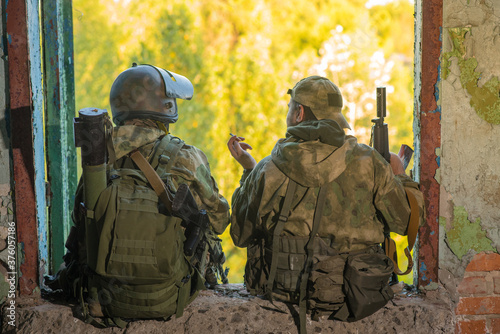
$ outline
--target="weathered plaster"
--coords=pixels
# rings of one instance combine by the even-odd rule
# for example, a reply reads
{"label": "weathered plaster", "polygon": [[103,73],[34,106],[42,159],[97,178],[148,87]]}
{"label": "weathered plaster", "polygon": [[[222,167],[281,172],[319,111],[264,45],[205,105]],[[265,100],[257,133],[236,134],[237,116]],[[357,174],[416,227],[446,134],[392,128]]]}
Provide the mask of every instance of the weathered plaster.
{"label": "weathered plaster", "polygon": [[[448,245],[445,238],[441,238],[439,246],[439,261],[440,265],[439,274],[439,282],[444,285],[446,289],[450,294],[450,296],[455,303],[458,303],[459,299],[459,295],[457,289],[465,274],[466,268],[476,253],[474,250],[469,250],[460,258],[454,253]],[[440,227],[440,235],[446,235],[446,227],[442,225]]]}
{"label": "weathered plaster", "polygon": [[[466,43],[466,39],[472,40],[472,27],[463,27],[461,28],[450,28],[448,31],[451,41],[452,51],[443,53],[442,68],[443,79],[446,80],[450,72],[450,68],[451,59],[455,58],[458,62],[460,80],[462,87],[466,89],[470,96],[470,104],[481,118],[490,123],[495,124],[500,124],[500,82],[498,78],[491,75],[491,71],[488,70],[485,75],[479,70],[478,61],[471,50],[474,50],[474,40],[470,43]],[[484,35],[482,29],[477,28],[477,33],[483,39],[491,39],[493,43],[492,49],[500,52],[500,38]],[[495,63],[499,57],[493,57],[493,64],[489,61],[489,67],[499,66]],[[500,27],[496,26],[492,30],[497,30],[497,36],[500,32]],[[484,77],[489,77],[488,81],[484,82]],[[482,80],[482,85],[479,84]]]}
{"label": "weathered plaster", "polygon": [[[481,227],[480,218],[478,218],[473,222],[469,221],[467,212],[464,207],[456,206],[453,210],[453,220],[451,229],[446,228],[446,235],[445,239],[448,245],[455,255],[460,259],[470,250],[477,252],[486,251],[496,251],[491,245],[491,240],[487,238],[486,233]],[[440,226],[446,226],[446,217],[440,217]]]}
{"label": "weathered plaster", "polygon": [[[500,148],[496,139],[500,137],[500,104],[499,100],[500,56],[500,2],[482,1],[456,1],[447,1],[444,8],[442,73],[441,92],[442,115],[441,120],[441,185],[452,199],[454,210],[442,210],[444,203],[440,203],[440,216],[449,224],[453,222],[453,228],[446,227],[446,242],[457,256],[463,252],[454,238],[453,231],[463,229],[471,236],[473,230],[479,233],[488,245],[496,251],[500,250],[500,209]],[[451,272],[456,263],[447,259],[440,264]],[[463,207],[456,212],[456,207]],[[457,215],[462,218],[453,218]]]}
{"label": "weathered plaster", "polygon": [[487,21],[491,21],[494,16],[499,16],[500,10],[500,2],[496,0],[450,0],[445,1],[444,12],[444,22],[446,26],[451,27],[463,26],[468,25],[476,27],[482,25]]}
{"label": "weathered plaster", "polygon": [[[440,170],[441,170],[439,166],[435,171],[434,179],[436,180],[438,184],[441,182]],[[436,148],[435,151],[437,165],[440,166],[440,160],[441,152],[441,148]]]}
{"label": "weathered plaster", "polygon": [[[450,247],[447,239],[447,231],[454,229],[453,213],[455,209],[455,205],[451,196],[441,184],[440,191],[440,224],[439,229],[441,237],[439,244],[439,261],[440,265],[439,274],[439,282],[444,285],[447,291],[449,291],[451,299],[457,304],[459,300],[459,295],[457,291],[457,287],[464,276],[467,265],[476,253],[476,251],[472,249],[466,250],[466,253],[459,258]],[[444,217],[451,217],[448,219]]]}

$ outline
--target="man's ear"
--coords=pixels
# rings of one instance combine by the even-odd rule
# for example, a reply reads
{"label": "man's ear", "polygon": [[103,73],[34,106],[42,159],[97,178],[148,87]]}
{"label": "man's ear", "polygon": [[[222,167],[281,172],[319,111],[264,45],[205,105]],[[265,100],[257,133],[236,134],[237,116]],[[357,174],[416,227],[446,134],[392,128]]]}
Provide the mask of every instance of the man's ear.
{"label": "man's ear", "polygon": [[304,107],[301,105],[299,105],[297,110],[296,121],[299,123],[303,121],[304,119],[305,114],[304,113]]}

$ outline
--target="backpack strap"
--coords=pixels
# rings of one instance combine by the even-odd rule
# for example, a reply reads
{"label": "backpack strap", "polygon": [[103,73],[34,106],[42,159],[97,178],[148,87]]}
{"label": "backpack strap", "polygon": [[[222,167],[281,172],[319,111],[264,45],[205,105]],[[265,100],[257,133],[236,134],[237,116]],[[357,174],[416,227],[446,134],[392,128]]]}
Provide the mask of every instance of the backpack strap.
{"label": "backpack strap", "polygon": [[411,211],[407,234],[408,246],[404,251],[406,256],[408,260],[408,265],[407,269],[403,272],[399,267],[398,262],[397,250],[395,242],[388,234],[385,239],[385,252],[388,257],[393,261],[394,265],[394,272],[398,275],[406,275],[412,270],[413,266],[413,259],[411,255],[411,251],[414,246],[418,232],[419,223],[420,211],[417,200],[413,194],[405,187],[406,194],[407,196]]}
{"label": "backpack strap", "polygon": [[319,229],[321,218],[323,215],[323,210],[326,199],[326,193],[327,187],[323,186],[319,191],[316,207],[314,214],[312,230],[310,234],[309,240],[306,246],[307,257],[305,262],[303,271],[301,276],[299,298],[299,313],[300,333],[303,334],[307,333],[306,326],[306,315],[307,305],[306,301],[307,293],[307,285],[312,266],[312,263],[314,251],[314,239]]}
{"label": "backpack strap", "polygon": [[284,203],[279,215],[279,219],[275,227],[273,235],[272,257],[271,264],[270,273],[267,281],[266,288],[266,295],[272,303],[272,292],[277,269],[278,260],[279,242],[279,237],[290,214],[292,201],[296,190],[297,183],[291,179],[289,179],[289,182],[285,196]]}
{"label": "backpack strap", "polygon": [[155,157],[154,156],[153,161],[158,161],[158,166],[156,169],[157,174],[161,176],[166,175],[164,174],[169,173],[176,159],[178,153],[184,144],[184,141],[177,137],[173,137],[169,136],[170,140],[164,149],[160,146]]}
{"label": "backpack strap", "polygon": [[176,284],[178,288],[178,295],[176,313],[176,318],[182,317],[184,309],[187,305],[189,301],[191,293],[192,276],[188,274],[187,278],[183,278],[181,281],[176,283]]}
{"label": "backpack strap", "polygon": [[[175,160],[177,154],[184,143],[182,140],[176,137],[165,136],[162,139],[156,151],[153,161],[158,161],[158,166],[156,171],[142,154],[137,150],[130,153],[130,156],[134,162],[144,174],[151,185],[155,192],[165,205],[169,212],[172,213],[172,203],[173,199],[165,184],[159,175],[162,175],[169,172]],[[166,164],[162,163],[162,159],[168,159]]]}
{"label": "backpack strap", "polygon": [[140,169],[144,174],[151,185],[155,192],[165,205],[169,212],[172,213],[172,203],[173,199],[171,195],[167,189],[165,183],[161,179],[157,173],[152,167],[142,154],[137,150],[136,150],[132,152],[131,151],[130,156],[134,162]]}
{"label": "backpack strap", "polygon": [[172,136],[168,135],[164,135],[155,146],[153,153],[151,154],[152,158],[148,159],[149,160],[152,167],[156,170],[159,164],[159,156],[163,153],[170,142]]}

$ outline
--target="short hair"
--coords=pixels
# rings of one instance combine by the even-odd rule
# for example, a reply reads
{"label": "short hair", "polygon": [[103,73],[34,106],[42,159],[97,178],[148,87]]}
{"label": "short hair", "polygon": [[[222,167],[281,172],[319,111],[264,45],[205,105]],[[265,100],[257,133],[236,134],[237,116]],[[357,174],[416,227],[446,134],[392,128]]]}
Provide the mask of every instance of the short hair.
{"label": "short hair", "polygon": [[312,111],[310,107],[303,105],[292,99],[292,107],[295,111],[296,110],[298,109],[300,105],[302,105],[304,109],[304,121],[308,121],[317,120],[317,118]]}

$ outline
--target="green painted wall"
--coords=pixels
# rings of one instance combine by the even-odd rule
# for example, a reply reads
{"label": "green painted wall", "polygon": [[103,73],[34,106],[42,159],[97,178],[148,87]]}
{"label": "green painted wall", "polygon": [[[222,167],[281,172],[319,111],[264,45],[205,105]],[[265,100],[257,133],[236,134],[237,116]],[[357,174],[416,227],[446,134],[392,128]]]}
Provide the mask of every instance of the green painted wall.
{"label": "green painted wall", "polygon": [[486,231],[483,230],[480,223],[480,218],[478,218],[473,222],[469,221],[467,212],[465,208],[460,206],[455,206],[453,209],[453,218],[449,228],[445,217],[440,217],[440,225],[444,227],[446,231],[445,241],[454,254],[460,259],[470,250],[473,250],[477,252],[486,251],[497,251],[493,246],[492,248],[491,240],[486,236]]}
{"label": "green painted wall", "polygon": [[470,95],[470,104],[481,118],[490,123],[495,124],[500,124],[500,81],[497,77],[493,77],[479,88],[478,83],[483,73],[476,71],[478,64],[477,59],[467,53],[465,41],[468,34],[471,34],[471,27],[460,27],[458,28],[452,28],[448,29],[448,33],[452,41],[452,51],[443,53],[442,58],[442,75],[444,80],[446,80],[450,72],[451,58],[455,56],[458,60],[458,64],[460,71],[460,79],[462,86]]}

